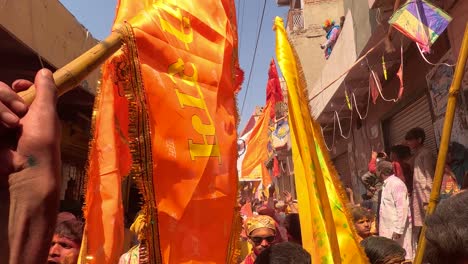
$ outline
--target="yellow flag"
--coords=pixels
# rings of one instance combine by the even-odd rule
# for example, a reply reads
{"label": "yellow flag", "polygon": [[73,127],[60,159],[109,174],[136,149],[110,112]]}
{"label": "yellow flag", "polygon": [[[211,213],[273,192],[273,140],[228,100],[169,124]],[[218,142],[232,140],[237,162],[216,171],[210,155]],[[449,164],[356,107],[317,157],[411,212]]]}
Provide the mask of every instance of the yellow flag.
{"label": "yellow flag", "polygon": [[277,16],[275,20],[276,40],[276,53],[279,66],[284,77],[288,88],[289,121],[292,146],[292,151],[299,207],[303,247],[312,255],[312,263],[334,264],[345,263],[368,263],[367,259],[357,240],[353,225],[347,212],[345,206],[346,197],[337,179],[337,173],[331,164],[318,126],[312,118],[309,110],[305,85],[299,76],[300,66],[296,60],[285,31],[282,19]]}

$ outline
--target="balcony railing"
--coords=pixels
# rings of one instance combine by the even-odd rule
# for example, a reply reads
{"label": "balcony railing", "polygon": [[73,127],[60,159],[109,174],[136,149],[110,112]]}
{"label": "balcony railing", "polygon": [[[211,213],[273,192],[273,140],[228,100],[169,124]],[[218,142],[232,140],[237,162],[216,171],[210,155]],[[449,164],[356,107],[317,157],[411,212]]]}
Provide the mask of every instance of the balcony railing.
{"label": "balcony railing", "polygon": [[287,22],[288,30],[292,32],[297,31],[304,29],[304,21],[303,10],[301,9],[290,9],[288,13],[288,17]]}

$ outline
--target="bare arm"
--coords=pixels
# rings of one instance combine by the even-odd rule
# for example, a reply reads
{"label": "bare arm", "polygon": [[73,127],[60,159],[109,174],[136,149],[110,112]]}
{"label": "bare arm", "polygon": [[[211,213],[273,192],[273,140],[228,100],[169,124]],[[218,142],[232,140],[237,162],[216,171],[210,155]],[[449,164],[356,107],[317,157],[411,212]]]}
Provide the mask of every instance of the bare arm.
{"label": "bare arm", "polygon": [[297,204],[294,204],[291,193],[287,192],[289,191],[284,191],[283,194],[285,203],[287,204],[289,208],[291,213],[298,213],[298,209],[296,205]]}
{"label": "bare arm", "polygon": [[354,198],[354,194],[352,189],[348,187],[347,186],[346,191],[348,194],[350,203],[353,205],[356,205]]}
{"label": "bare arm", "polygon": [[368,167],[368,171],[374,174],[375,174],[376,170],[376,164],[377,152],[373,151],[372,150],[371,160],[369,162]]}
{"label": "bare arm", "polygon": [[[30,107],[23,112],[17,111],[9,106],[8,100],[13,100],[22,104],[22,100],[15,94],[10,93],[28,88],[32,83],[23,80],[15,82],[12,90],[3,83],[0,88],[4,96],[0,95],[0,130],[1,135],[0,148],[0,161],[4,166],[0,173],[0,193],[2,200],[0,204],[0,253],[3,262],[12,264],[21,263],[46,263],[48,251],[55,224],[58,206],[60,179],[60,140],[59,123],[56,111],[56,88],[50,71],[42,70],[36,75],[35,84],[37,92],[36,98]],[[17,115],[18,121],[8,124],[1,118],[6,111],[11,111]]]}

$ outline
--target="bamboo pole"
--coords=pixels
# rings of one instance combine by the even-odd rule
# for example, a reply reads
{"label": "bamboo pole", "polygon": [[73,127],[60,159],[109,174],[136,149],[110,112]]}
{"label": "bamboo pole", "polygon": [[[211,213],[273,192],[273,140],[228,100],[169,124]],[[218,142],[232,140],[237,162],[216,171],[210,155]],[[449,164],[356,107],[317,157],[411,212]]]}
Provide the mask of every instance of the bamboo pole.
{"label": "bamboo pole", "polygon": [[[452,83],[449,92],[448,100],[442,133],[440,145],[432,189],[430,196],[430,200],[427,208],[426,217],[434,212],[439,199],[440,191],[445,165],[448,148],[452,129],[458,94],[463,77],[468,54],[468,24],[467,22],[460,52],[458,58]],[[420,237],[415,259],[414,260],[414,264],[422,264],[424,253],[426,246],[426,242],[425,235],[427,227],[426,227],[425,223],[421,231]]]}
{"label": "bamboo pole", "polygon": [[[62,95],[78,86],[85,78],[101,64],[121,47],[122,41],[122,37],[120,33],[116,32],[112,32],[108,37],[77,58],[53,73],[53,77],[58,91],[58,96]],[[18,93],[23,99],[27,105],[30,105],[35,98],[36,92],[34,85],[33,85],[26,90]]]}

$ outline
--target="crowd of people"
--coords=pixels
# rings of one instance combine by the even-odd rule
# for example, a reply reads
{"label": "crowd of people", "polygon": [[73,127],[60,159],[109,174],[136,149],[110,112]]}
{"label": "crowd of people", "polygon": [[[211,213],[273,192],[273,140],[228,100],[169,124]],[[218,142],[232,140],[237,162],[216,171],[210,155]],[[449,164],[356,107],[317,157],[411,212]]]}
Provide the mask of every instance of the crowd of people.
{"label": "crowd of people", "polygon": [[[34,84],[38,94],[29,107],[16,93],[29,87],[33,83],[20,79],[10,86],[0,82],[0,215],[0,257],[2,263],[77,263],[83,236],[83,223],[70,213],[58,213],[60,182],[60,132],[56,109],[56,88],[50,71],[42,70],[37,73]],[[424,146],[425,134],[421,128],[413,128],[406,135],[407,146],[399,145],[392,148],[389,157],[384,153],[373,153],[369,166],[369,171],[362,179],[367,189],[361,204],[351,204],[350,208],[356,232],[371,263],[401,263],[412,260],[422,225],[427,224],[426,238],[427,242],[426,261],[431,264],[448,263],[468,263],[468,192],[463,192],[467,184],[467,157],[465,148],[454,142],[450,145],[442,189],[443,198],[433,214],[427,217],[425,213],[433,183],[435,159],[430,150]],[[259,263],[311,263],[311,255],[303,249],[299,217],[300,207],[289,192],[284,192],[280,200],[275,200],[275,186],[269,186],[268,197],[264,195],[262,199],[254,199],[250,196],[240,198],[244,220],[244,229],[241,236],[244,252],[241,262],[246,264]],[[133,263],[146,256],[138,256],[138,248],[144,246],[141,241],[121,258],[121,263]],[[137,219],[131,229],[138,235],[143,227]],[[252,193],[248,186],[244,193]]]}
{"label": "crowd of people", "polygon": [[[410,263],[414,258],[422,227],[426,220],[425,212],[429,202],[435,171],[435,157],[429,148],[424,145],[425,133],[423,129],[416,127],[407,132],[405,138],[406,144],[391,147],[389,156],[384,152],[372,152],[367,173],[363,175],[362,179],[367,191],[361,195],[362,202],[358,204],[354,202],[353,190],[348,188],[350,201],[348,205],[357,235],[357,240],[362,244],[371,263]],[[467,243],[468,215],[466,208],[446,214],[452,203],[457,203],[459,208],[466,202],[468,194],[464,192],[468,184],[467,150],[459,143],[453,141],[450,145],[441,190],[442,202],[434,215],[427,219],[428,228],[433,226],[432,232],[428,231],[426,238],[438,242],[430,243],[426,259],[430,263],[448,263],[443,258],[435,260],[434,254],[449,254],[456,264],[456,259],[467,259],[468,250],[464,249]],[[283,200],[275,200],[274,186],[269,187],[269,196],[259,199],[241,201],[245,225],[241,241],[252,245],[252,251],[241,262],[246,264],[266,262],[254,262],[269,248],[289,241],[297,245],[301,245],[298,203],[292,203],[292,198],[288,191],[284,193]],[[448,223],[453,223],[452,230],[443,230],[433,231],[441,228],[442,218]],[[458,244],[451,247],[439,245],[444,241]],[[298,262],[282,262],[286,263],[300,263]],[[450,233],[451,239],[446,238]]]}
{"label": "crowd of people", "polygon": [[[376,173],[384,180],[381,205],[389,209],[381,211],[378,219],[370,209],[354,205],[350,207],[351,214],[358,240],[362,246],[371,264],[391,264],[412,263],[415,247],[413,237],[409,199],[405,198],[405,194],[396,194],[401,190],[406,190],[405,184],[394,175],[391,163],[387,161],[381,161],[376,168]],[[291,208],[280,206],[269,207],[268,203],[272,201],[271,196],[263,201],[248,202],[243,205],[244,227],[241,237],[241,242],[245,244],[243,253],[239,260],[240,264],[271,263],[311,263],[311,255],[302,248],[299,216],[295,206]],[[466,263],[468,259],[468,214],[466,210],[468,203],[468,192],[461,192],[441,202],[434,213],[426,219],[427,229],[426,238],[428,242],[424,263],[438,264],[447,263]],[[244,209],[254,204],[254,210]],[[252,246],[250,252],[245,250],[248,245]],[[289,198],[289,193],[284,196]],[[402,210],[396,208],[401,206]],[[395,200],[391,197],[395,195]]]}
{"label": "crowd of people", "polygon": [[[431,150],[424,145],[426,135],[423,129],[416,127],[406,133],[406,145],[396,145],[391,148],[389,157],[383,152],[379,153],[373,152],[369,165],[369,172],[362,178],[370,195],[363,196],[365,202],[361,205],[376,212],[377,229],[380,236],[386,237],[394,240],[406,250],[406,259],[413,259],[421,230],[425,220],[425,214],[430,198],[435,170],[435,158]],[[446,199],[466,188],[465,178],[468,177],[468,166],[466,166],[467,151],[460,143],[452,142],[449,147],[441,189],[441,199]]]}

